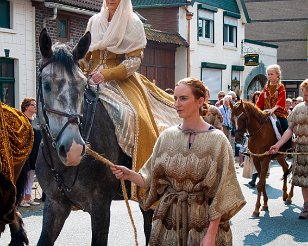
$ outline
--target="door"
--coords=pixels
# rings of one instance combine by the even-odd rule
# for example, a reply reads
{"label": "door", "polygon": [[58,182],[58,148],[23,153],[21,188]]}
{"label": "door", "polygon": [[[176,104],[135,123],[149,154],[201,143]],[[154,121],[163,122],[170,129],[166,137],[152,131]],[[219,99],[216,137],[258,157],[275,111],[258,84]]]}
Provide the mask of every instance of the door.
{"label": "door", "polygon": [[14,60],[9,58],[0,58],[0,100],[5,103],[13,107],[15,107],[15,88],[14,67]]}

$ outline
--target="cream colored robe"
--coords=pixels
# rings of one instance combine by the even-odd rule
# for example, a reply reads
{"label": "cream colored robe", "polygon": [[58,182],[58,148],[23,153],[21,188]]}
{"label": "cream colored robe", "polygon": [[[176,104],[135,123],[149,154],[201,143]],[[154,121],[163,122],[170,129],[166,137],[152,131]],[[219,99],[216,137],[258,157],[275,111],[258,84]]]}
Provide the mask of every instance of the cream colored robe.
{"label": "cream colored robe", "polygon": [[140,202],[142,207],[146,209],[150,208],[156,201],[159,201],[154,214],[150,245],[194,245],[199,246],[208,228],[210,221],[215,219],[221,217],[221,221],[216,239],[216,245],[232,245],[232,237],[229,223],[229,219],[235,215],[244,205],[245,201],[235,174],[233,154],[232,148],[222,131],[216,129],[202,132],[197,132],[191,147],[188,149],[189,133],[182,131],[178,125],[167,129],[161,134],[157,141],[152,155],[145,165],[139,172],[145,180],[146,186],[145,192]]}
{"label": "cream colored robe", "polygon": [[[294,141],[296,145],[296,152],[308,152],[308,103],[303,102],[295,106],[288,118],[289,128],[292,130],[296,137]],[[295,155],[294,157],[293,174],[292,181],[294,185],[302,187],[308,188],[308,155]]]}

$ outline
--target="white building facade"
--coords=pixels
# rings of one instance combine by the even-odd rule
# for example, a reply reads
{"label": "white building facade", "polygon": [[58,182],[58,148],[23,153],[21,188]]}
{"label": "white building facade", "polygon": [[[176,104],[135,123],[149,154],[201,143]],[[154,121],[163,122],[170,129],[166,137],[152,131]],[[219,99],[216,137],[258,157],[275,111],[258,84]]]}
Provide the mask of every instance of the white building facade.
{"label": "white building facade", "polygon": [[36,79],[35,46],[35,10],[30,0],[17,0],[5,1],[1,0],[0,3],[0,100],[14,107],[19,108],[20,103],[24,97],[35,97],[36,93]]}
{"label": "white building facade", "polygon": [[[257,76],[256,72],[261,72],[265,77],[265,69],[263,67],[277,62],[277,48],[273,45],[268,45],[264,43],[258,42],[253,43],[249,42],[245,42],[245,24],[250,21],[245,5],[242,1],[230,0],[227,1],[203,0],[191,1],[193,3],[185,8],[180,8],[179,15],[179,33],[188,41],[190,46],[187,50],[190,55],[190,59],[183,59],[186,51],[182,48],[177,48],[176,59],[176,80],[189,76],[200,78],[210,89],[211,100],[217,100],[217,95],[220,90],[227,92],[231,90],[235,91],[241,98],[249,99],[249,95],[256,85],[263,85],[263,80],[259,83],[249,79],[257,79],[251,76]],[[260,55],[260,63],[259,68],[244,66],[244,55],[252,52]],[[190,28],[187,19],[187,13],[192,13],[192,17],[190,23]]]}

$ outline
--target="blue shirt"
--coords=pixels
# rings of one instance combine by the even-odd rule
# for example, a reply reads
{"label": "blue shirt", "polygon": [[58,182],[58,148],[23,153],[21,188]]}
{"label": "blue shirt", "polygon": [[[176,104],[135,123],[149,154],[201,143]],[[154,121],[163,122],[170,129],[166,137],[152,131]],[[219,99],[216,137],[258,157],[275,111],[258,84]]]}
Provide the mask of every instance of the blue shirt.
{"label": "blue shirt", "polygon": [[225,106],[226,105],[221,105],[219,108],[220,111],[223,117],[223,126],[230,127],[231,127],[231,110],[230,108]]}

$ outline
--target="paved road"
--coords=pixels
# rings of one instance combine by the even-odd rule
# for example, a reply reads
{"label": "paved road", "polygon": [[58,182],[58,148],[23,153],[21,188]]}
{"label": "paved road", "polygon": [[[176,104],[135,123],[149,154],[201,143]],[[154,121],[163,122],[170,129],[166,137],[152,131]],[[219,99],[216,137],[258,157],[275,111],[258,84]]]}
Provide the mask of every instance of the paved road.
{"label": "paved road", "polygon": [[[256,196],[256,189],[249,188],[245,185],[249,180],[241,177],[242,168],[237,168],[238,178],[248,204],[232,219],[233,242],[235,246],[248,245],[258,246],[265,245],[277,246],[302,245],[308,245],[308,221],[298,219],[298,214],[302,205],[302,199],[300,189],[296,186],[295,193],[292,205],[285,205],[282,200],[281,193],[282,182],[279,180],[282,176],[282,169],[274,162],[271,169],[271,173],[268,182],[267,189],[269,197],[269,213],[261,212],[260,218],[255,219],[250,217],[254,208]],[[72,245],[87,246],[91,244],[90,218],[87,213],[80,211],[73,211],[66,222],[62,231],[55,245],[58,246],[68,246]],[[134,240],[132,228],[127,213],[125,205],[123,201],[117,201],[112,203],[112,209],[111,222],[109,240],[109,245],[114,246],[126,246],[134,245]],[[41,228],[42,216],[42,206],[34,209],[23,209],[22,212],[30,241],[30,246],[36,245]],[[139,245],[144,245],[144,238],[142,234],[142,218],[138,206],[135,202],[130,202],[134,218],[137,225],[138,237]],[[7,230],[0,240],[0,246],[9,244],[9,232]]]}

